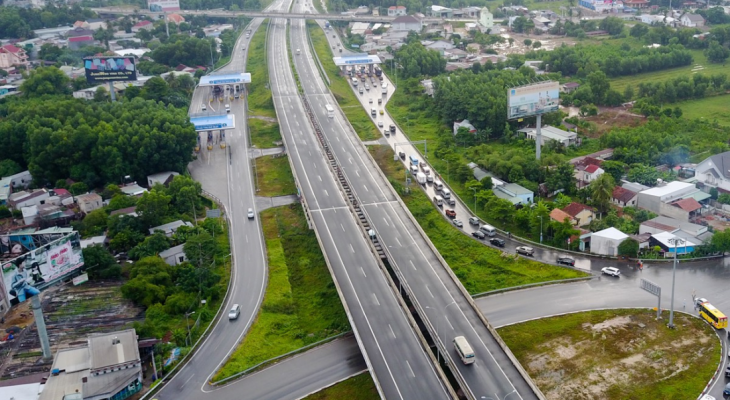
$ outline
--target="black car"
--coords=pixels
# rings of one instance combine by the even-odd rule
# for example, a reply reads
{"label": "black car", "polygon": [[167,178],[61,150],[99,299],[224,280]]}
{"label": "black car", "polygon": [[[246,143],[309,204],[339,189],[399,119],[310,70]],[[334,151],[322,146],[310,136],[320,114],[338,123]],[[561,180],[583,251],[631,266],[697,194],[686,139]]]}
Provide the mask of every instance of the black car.
{"label": "black car", "polygon": [[503,239],[497,238],[492,238],[488,241],[493,245],[499,247],[503,247],[505,246],[505,242]]}
{"label": "black car", "polygon": [[560,256],[556,259],[556,263],[566,265],[573,266],[575,265],[575,261],[572,257],[566,256]]}
{"label": "black car", "polygon": [[479,231],[474,231],[476,232],[472,232],[472,236],[476,237],[477,238],[482,240],[486,238],[486,236],[483,232]]}

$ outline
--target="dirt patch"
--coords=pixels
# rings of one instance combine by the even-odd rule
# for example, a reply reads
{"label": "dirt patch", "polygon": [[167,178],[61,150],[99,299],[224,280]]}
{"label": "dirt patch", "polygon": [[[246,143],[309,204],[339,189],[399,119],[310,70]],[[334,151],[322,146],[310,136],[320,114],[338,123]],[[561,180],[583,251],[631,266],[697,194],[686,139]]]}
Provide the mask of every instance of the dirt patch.
{"label": "dirt patch", "polygon": [[264,116],[253,115],[249,115],[248,119],[257,119],[265,121],[271,123],[278,123],[278,120],[275,118]]}
{"label": "dirt patch", "polygon": [[642,125],[647,121],[644,116],[632,113],[630,109],[625,109],[621,107],[615,108],[609,108],[603,107],[599,109],[599,115],[585,118],[588,121],[594,123],[594,129],[587,131],[583,130],[580,132],[591,138],[596,138],[601,136],[614,128],[619,128],[634,127]]}
{"label": "dirt patch", "polygon": [[675,314],[676,329],[666,328],[666,319],[657,320],[653,310],[605,310],[574,314],[502,328],[500,334],[547,398],[551,400],[577,399],[596,400],[661,398],[683,400],[689,398],[696,398],[710,379],[717,365],[720,345],[712,328],[700,319],[681,313]]}

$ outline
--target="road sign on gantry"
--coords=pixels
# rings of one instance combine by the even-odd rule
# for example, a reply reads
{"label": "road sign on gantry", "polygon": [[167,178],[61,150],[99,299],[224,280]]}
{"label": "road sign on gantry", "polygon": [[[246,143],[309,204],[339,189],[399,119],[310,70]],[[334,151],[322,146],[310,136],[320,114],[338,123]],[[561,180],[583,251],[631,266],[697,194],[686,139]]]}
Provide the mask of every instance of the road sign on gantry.
{"label": "road sign on gantry", "polygon": [[212,86],[225,85],[242,84],[251,83],[251,73],[233,73],[235,74],[213,75],[205,75],[200,78],[199,86]]}
{"label": "road sign on gantry", "polygon": [[224,115],[196,117],[191,117],[189,121],[194,124],[196,131],[201,132],[201,131],[222,130],[235,129],[235,115],[231,114],[222,114]]}

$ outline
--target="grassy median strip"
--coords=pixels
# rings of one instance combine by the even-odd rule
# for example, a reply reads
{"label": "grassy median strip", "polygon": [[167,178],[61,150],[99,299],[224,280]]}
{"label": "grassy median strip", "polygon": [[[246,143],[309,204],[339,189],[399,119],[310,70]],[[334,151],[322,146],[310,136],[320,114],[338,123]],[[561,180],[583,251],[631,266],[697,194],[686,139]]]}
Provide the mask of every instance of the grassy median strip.
{"label": "grassy median strip", "polygon": [[669,329],[666,325],[669,312],[663,312],[663,319],[656,321],[656,311],[649,309],[618,309],[585,312],[553,317],[500,328],[498,332],[547,398],[638,399],[694,399],[702,391],[721,361],[721,346],[712,328],[702,320],[680,313],[675,313],[675,329]]}
{"label": "grassy median strip", "polygon": [[345,77],[340,74],[339,69],[334,63],[333,58],[333,53],[329,46],[323,31],[317,24],[311,21],[307,21],[307,27],[315,50],[331,83],[330,89],[339,105],[362,141],[377,140],[382,137],[381,133],[373,123],[371,117],[363,107],[350,87],[350,83]]}
{"label": "grassy median strip", "polygon": [[[269,268],[268,284],[260,312],[247,335],[226,364],[214,377],[214,382],[250,368],[264,361],[349,330],[349,324],[315,236],[309,229],[301,205],[295,204],[266,210],[260,214],[267,248]],[[246,321],[237,321],[241,329]]]}
{"label": "grassy median strip", "polygon": [[285,155],[278,155],[276,156],[265,156],[257,158],[255,162],[258,186],[259,191],[256,194],[260,196],[272,197],[277,196],[292,195],[297,193],[295,182],[288,159]]}
{"label": "grassy median strip", "polygon": [[[404,202],[435,246],[468,291],[472,294],[522,285],[589,276],[586,273],[566,268],[550,265],[504,253],[496,249],[484,245],[465,235],[443,217],[423,191],[418,188],[416,184],[411,184],[411,194],[402,197]],[[369,146],[369,150],[398,193],[403,194],[405,170],[400,161],[393,161],[393,150],[388,146]]]}
{"label": "grassy median strip", "polygon": [[252,81],[248,86],[248,99],[249,117],[248,124],[252,145],[258,148],[267,148],[276,147],[278,142],[282,140],[278,124],[276,120],[276,113],[269,84],[266,44],[266,37],[268,20],[265,20],[253,35],[249,44],[246,68],[251,75]]}
{"label": "grassy median strip", "polygon": [[360,374],[336,384],[304,398],[304,400],[339,400],[343,399],[352,400],[375,400],[380,398],[375,387],[373,380],[368,372]]}

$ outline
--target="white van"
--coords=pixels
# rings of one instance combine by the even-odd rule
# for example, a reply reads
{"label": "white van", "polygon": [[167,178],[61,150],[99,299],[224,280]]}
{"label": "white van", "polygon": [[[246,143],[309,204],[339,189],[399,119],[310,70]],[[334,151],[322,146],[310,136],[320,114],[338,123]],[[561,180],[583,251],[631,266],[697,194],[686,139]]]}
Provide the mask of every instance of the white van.
{"label": "white van", "polygon": [[207,106],[204,104],[202,104],[202,111],[207,111]]}
{"label": "white van", "polygon": [[299,55],[301,54],[300,49],[296,49],[296,54]]}
{"label": "white van", "polygon": [[439,190],[443,189],[443,183],[439,180],[434,180],[433,184],[435,189],[438,191],[441,191]]}
{"label": "white van", "polygon": [[443,199],[441,196],[437,195],[438,196],[434,196],[433,199],[434,203],[439,207],[442,207],[443,205]]}
{"label": "white van", "polygon": [[449,197],[446,201],[450,206],[455,206],[456,204],[455,199],[453,197]]}
{"label": "white van", "polygon": [[486,224],[484,225],[482,225],[479,230],[491,237],[497,236],[496,235],[496,230],[493,226]]}
{"label": "white van", "polygon": [[442,195],[445,199],[449,199],[451,197],[451,193],[449,189],[445,188],[443,188],[441,189]]}
{"label": "white van", "polygon": [[230,113],[230,105],[228,104],[225,105],[226,113]]}
{"label": "white van", "polygon": [[416,175],[419,171],[417,166],[413,165],[410,166],[410,171],[412,175]]}
{"label": "white van", "polygon": [[371,115],[372,117],[376,117],[377,115],[377,110],[375,108],[371,108]]}
{"label": "white van", "polygon": [[234,304],[228,314],[229,320],[235,320],[239,317],[240,313],[240,305],[236,304]]}
{"label": "white van", "polygon": [[475,362],[475,355],[470,345],[467,341],[464,336],[458,336],[454,338],[453,342],[456,350],[463,363],[466,365],[471,364]]}

